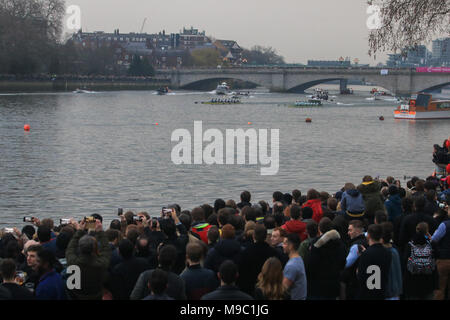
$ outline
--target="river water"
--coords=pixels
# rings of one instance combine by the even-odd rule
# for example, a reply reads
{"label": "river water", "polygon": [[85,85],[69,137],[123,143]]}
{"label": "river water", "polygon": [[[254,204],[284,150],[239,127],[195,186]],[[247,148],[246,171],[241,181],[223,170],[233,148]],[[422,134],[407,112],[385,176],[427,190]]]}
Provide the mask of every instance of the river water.
{"label": "river water", "polygon": [[[319,109],[290,108],[285,104],[307,98],[305,95],[269,93],[263,90],[252,91],[251,98],[243,97],[241,105],[203,105],[195,102],[205,101],[215,97],[212,93],[177,91],[166,96],[159,96],[152,92],[102,92],[82,94],[66,93],[0,95],[0,224],[21,226],[23,216],[66,218],[79,218],[94,213],[101,213],[107,222],[115,217],[118,208],[147,211],[153,215],[159,214],[162,206],[177,202],[185,210],[204,203],[213,203],[216,198],[233,199],[238,202],[241,191],[250,190],[253,199],[270,201],[273,191],[289,192],[298,188],[305,194],[310,187],[334,193],[346,182],[360,183],[363,175],[382,176],[392,175],[406,183],[404,176],[417,175],[424,178],[433,172],[432,147],[434,143],[441,144],[448,135],[449,120],[440,120],[416,122],[393,120],[393,110],[398,104],[392,97],[382,101],[371,101],[368,87],[350,96],[335,95],[334,102]],[[203,120],[203,129],[216,128],[223,132],[227,129],[280,129],[279,172],[273,176],[261,176],[259,165],[175,165],[171,160],[171,152],[176,143],[170,141],[174,129],[183,128],[192,132],[196,120]],[[31,132],[24,132],[23,126],[30,123]],[[312,123],[304,122],[307,117],[312,117]],[[378,120],[383,114],[385,121]]]}

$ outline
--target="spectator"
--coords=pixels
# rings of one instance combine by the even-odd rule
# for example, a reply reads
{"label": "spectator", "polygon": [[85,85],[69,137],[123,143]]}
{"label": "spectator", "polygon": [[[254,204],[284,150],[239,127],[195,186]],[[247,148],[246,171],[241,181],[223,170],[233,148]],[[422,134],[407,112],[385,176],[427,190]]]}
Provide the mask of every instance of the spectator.
{"label": "spectator", "polygon": [[256,300],[289,300],[289,295],[283,285],[283,268],[280,260],[275,257],[273,257],[266,260],[258,277],[258,281],[256,287],[254,295]]}
{"label": "spectator", "polygon": [[73,299],[88,300],[101,300],[103,296],[103,285],[106,280],[108,267],[109,267],[111,258],[111,249],[101,224],[100,220],[96,220],[95,227],[95,236],[87,235],[85,231],[86,224],[83,220],[80,225],[75,224],[77,231],[70,242],[66,251],[66,257],[68,265],[76,265],[80,268],[81,274],[81,289],[73,289],[69,291]]}
{"label": "spectator", "polygon": [[15,279],[16,273],[16,265],[13,259],[4,259],[1,263],[0,268],[0,272],[3,282],[0,286],[0,288],[7,290],[11,296],[8,300],[33,300],[34,298],[33,294],[27,288],[23,287],[16,283]]}
{"label": "spectator", "polygon": [[385,202],[385,206],[388,217],[388,221],[393,222],[400,216],[402,215],[402,211],[401,200],[397,186],[393,185],[390,185],[388,191],[389,189],[389,197]]}
{"label": "spectator", "polygon": [[[432,241],[436,244],[437,250],[437,263],[436,261],[439,277],[439,289],[436,290],[434,298],[436,300],[443,300],[445,296],[445,291],[447,287],[447,297],[450,297],[450,220],[446,220],[440,224],[438,228],[432,237]],[[450,219],[450,211],[447,203],[445,209],[447,211],[447,215]]]}
{"label": "spectator", "polygon": [[345,246],[338,232],[332,228],[332,221],[328,218],[323,218],[319,224],[319,237],[311,247],[309,258],[306,265],[307,274],[309,286],[308,299],[313,300],[335,300],[339,295],[339,278],[341,273],[345,266],[346,254]]}
{"label": "spectator", "polygon": [[239,271],[240,276],[237,283],[240,289],[248,294],[253,294],[255,287],[258,275],[260,272],[263,265],[268,258],[272,257],[276,257],[280,258],[278,251],[271,247],[266,241],[267,235],[267,231],[264,225],[256,224],[254,235],[253,234],[254,243],[242,251],[238,259]]}
{"label": "spectator", "polygon": [[304,264],[302,258],[298,255],[298,250],[300,243],[300,239],[298,235],[294,233],[295,234],[288,234],[283,243],[284,252],[289,256],[289,260],[286,265],[283,272],[284,276],[283,281],[283,285],[285,289],[290,291],[290,300],[305,300],[307,296],[307,282]]}
{"label": "spectator", "polygon": [[306,223],[304,223],[301,219],[301,209],[299,206],[293,205],[290,209],[290,214],[291,220],[287,221],[282,227],[284,229],[289,233],[297,233],[302,241],[306,239],[307,238],[306,229]]}
{"label": "spectator", "polygon": [[379,210],[385,211],[384,203],[380,193],[381,187],[380,182],[375,180],[370,176],[365,176],[362,183],[356,189],[361,192],[363,196],[365,208],[365,216],[368,220],[370,225],[372,222],[373,224],[375,212]]}
{"label": "spectator", "polygon": [[200,300],[202,296],[216,289],[219,284],[215,273],[211,270],[202,267],[200,263],[203,254],[203,250],[202,246],[196,243],[191,243],[187,245],[186,252],[187,269],[179,276],[184,280],[186,288],[186,295],[188,300]]}
{"label": "spectator", "polygon": [[140,274],[146,270],[151,269],[147,259],[135,257],[133,251],[133,245],[129,239],[122,239],[119,244],[119,253],[122,259],[122,262],[116,265],[111,272],[111,292],[115,300],[129,300],[130,295]]}
{"label": "spectator", "polygon": [[201,300],[254,300],[251,296],[239,290],[236,286],[236,282],[239,278],[238,267],[233,261],[227,260],[222,263],[219,269],[218,276],[221,284],[219,288],[214,291],[207,294],[202,297]]}
{"label": "spectator", "polygon": [[416,232],[413,237],[408,243],[403,256],[403,265],[407,267],[404,273],[404,291],[406,299],[411,300],[431,300],[433,297],[433,291],[439,288],[438,281],[438,275],[436,265],[436,249],[435,244],[431,242],[428,225],[426,222],[419,222],[416,227]]}
{"label": "spectator", "polygon": [[160,269],[156,269],[151,275],[148,283],[148,287],[151,294],[141,300],[174,300],[173,298],[169,297],[166,293],[168,285],[168,276],[166,271]]}
{"label": "spectator", "polygon": [[221,264],[226,260],[231,260],[236,262],[239,255],[241,251],[241,246],[239,242],[235,238],[235,230],[233,226],[227,223],[222,229],[222,239],[218,242],[216,246],[208,251],[207,257],[205,259],[204,267],[218,273]]}
{"label": "spectator", "polygon": [[390,222],[383,222],[381,225],[383,234],[382,239],[383,246],[389,250],[390,250],[392,257],[389,275],[388,278],[388,283],[386,293],[386,300],[400,300],[400,296],[402,293],[403,286],[400,255],[397,250],[392,246],[393,224]]}
{"label": "spectator", "polygon": [[39,282],[37,286],[35,291],[36,299],[41,300],[66,300],[65,286],[61,275],[56,272],[54,268],[56,262],[56,258],[52,251],[48,249],[45,249],[38,251],[37,262],[37,267],[39,271],[40,277]]}
{"label": "spectator", "polygon": [[176,300],[186,300],[185,285],[184,280],[180,278],[177,274],[172,271],[177,255],[177,249],[172,245],[167,245],[161,244],[158,249],[158,260],[159,264],[158,269],[147,270],[140,274],[135,286],[130,295],[130,300],[140,300],[151,294],[148,287],[148,284],[152,274],[156,270],[161,269],[167,272],[168,278],[167,295]]}
{"label": "spectator", "polygon": [[384,300],[386,296],[389,275],[392,258],[391,252],[381,244],[383,232],[381,225],[370,225],[367,234],[367,238],[369,247],[363,251],[360,257],[358,265],[357,274],[359,285],[359,290],[358,299],[363,300]]}

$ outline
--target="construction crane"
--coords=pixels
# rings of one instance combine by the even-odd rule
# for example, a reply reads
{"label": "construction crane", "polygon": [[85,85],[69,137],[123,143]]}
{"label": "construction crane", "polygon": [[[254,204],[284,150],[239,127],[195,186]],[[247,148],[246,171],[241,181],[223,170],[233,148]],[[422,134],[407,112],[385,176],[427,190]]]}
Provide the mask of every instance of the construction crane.
{"label": "construction crane", "polygon": [[147,18],[145,18],[143,22],[142,26],[140,30],[141,35],[142,34],[145,24],[147,20]]}

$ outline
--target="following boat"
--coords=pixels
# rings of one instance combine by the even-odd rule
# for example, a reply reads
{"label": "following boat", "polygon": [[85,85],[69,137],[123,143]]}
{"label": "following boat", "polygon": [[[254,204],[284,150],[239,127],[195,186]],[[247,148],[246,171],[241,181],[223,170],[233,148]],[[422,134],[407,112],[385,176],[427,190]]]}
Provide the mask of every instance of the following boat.
{"label": "following boat", "polygon": [[157,90],[158,95],[164,95],[168,93],[170,92],[168,91],[170,91],[168,87],[161,87],[158,89]]}
{"label": "following boat", "polygon": [[427,119],[450,119],[450,100],[433,100],[431,94],[425,93],[419,93],[416,98],[410,99],[409,103],[400,105],[394,112],[394,118],[397,119],[426,120]]}
{"label": "following boat", "polygon": [[227,84],[226,82],[223,82],[217,86],[216,90],[216,94],[219,95],[225,95],[229,93],[230,92],[230,88]]}

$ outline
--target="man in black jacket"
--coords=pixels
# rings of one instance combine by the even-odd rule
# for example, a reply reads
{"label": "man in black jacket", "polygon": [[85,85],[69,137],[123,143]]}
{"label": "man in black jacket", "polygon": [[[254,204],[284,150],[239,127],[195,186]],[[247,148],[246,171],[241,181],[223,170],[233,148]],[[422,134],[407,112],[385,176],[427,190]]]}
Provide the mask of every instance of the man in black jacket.
{"label": "man in black jacket", "polygon": [[267,230],[263,224],[257,224],[253,235],[254,243],[244,250],[241,253],[238,259],[239,271],[240,276],[237,283],[240,289],[248,294],[253,294],[257,280],[258,275],[261,271],[262,267],[267,259],[271,257],[276,257],[281,260],[282,258],[278,251],[266,242],[267,234]]}
{"label": "man in black jacket", "polygon": [[[167,295],[176,300],[186,300],[186,293],[184,280],[179,276],[171,271],[175,262],[177,255],[177,249],[172,245],[167,245],[161,244],[158,249],[158,261],[159,265],[158,268],[163,270],[167,273],[168,279]],[[143,272],[140,274],[135,286],[130,295],[130,300],[141,300],[151,293],[148,288],[148,284],[152,274],[156,269],[152,269]]]}
{"label": "man in black jacket", "polygon": [[8,299],[15,300],[33,300],[34,298],[33,294],[27,288],[19,286],[15,281],[16,269],[16,265],[13,259],[4,259],[1,263],[0,272],[3,279],[3,282],[0,287],[6,289],[12,296]]}
{"label": "man in black jacket", "polygon": [[358,300],[384,300],[386,297],[386,292],[392,256],[390,251],[383,246],[381,242],[382,233],[382,227],[379,225],[370,225],[368,229],[368,234],[367,236],[369,247],[363,251],[359,260],[357,273],[359,284],[359,293],[357,297]]}
{"label": "man in black jacket", "polygon": [[413,208],[414,212],[403,219],[400,231],[399,244],[400,248],[403,252],[406,247],[408,242],[412,240],[413,237],[416,233],[416,226],[421,222],[425,222],[428,224],[430,233],[433,234],[437,227],[436,220],[432,217],[424,213],[425,203],[426,205],[426,199],[422,196],[417,196],[414,200]]}
{"label": "man in black jacket", "polygon": [[200,300],[254,300],[251,296],[239,290],[235,285],[236,281],[239,277],[238,268],[236,264],[229,260],[223,262],[219,269],[218,276],[221,282],[221,286],[216,290],[203,296]]}
{"label": "man in black jacket", "polygon": [[130,240],[124,239],[119,242],[119,253],[123,260],[123,261],[114,267],[111,274],[111,292],[115,300],[128,300],[133,289],[140,274],[146,270],[150,269],[150,266],[146,259],[135,257],[133,252],[134,248]]}
{"label": "man in black jacket", "polygon": [[341,273],[345,266],[346,258],[346,251],[344,243],[340,238],[340,234],[336,230],[332,229],[332,221],[328,218],[322,218],[319,224],[320,237],[311,247],[307,268],[307,272],[309,287],[308,298],[311,300],[335,300],[339,294],[339,278]]}

